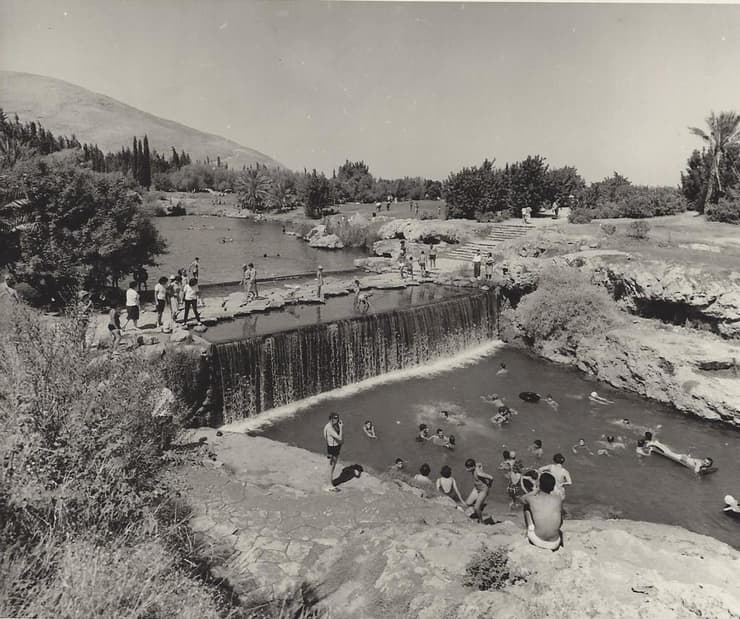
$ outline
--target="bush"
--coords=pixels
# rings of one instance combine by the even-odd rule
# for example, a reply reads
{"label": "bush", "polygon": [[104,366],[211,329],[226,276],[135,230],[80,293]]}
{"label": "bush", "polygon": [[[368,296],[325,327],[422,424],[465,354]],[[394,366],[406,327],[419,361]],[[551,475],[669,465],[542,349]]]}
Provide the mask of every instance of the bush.
{"label": "bush", "polygon": [[629,224],[626,234],[631,238],[642,240],[647,239],[650,228],[649,224],[646,221],[634,221]]}
{"label": "bush", "polygon": [[740,224],[740,199],[733,196],[719,198],[719,202],[715,204],[709,204],[706,209],[706,216],[707,220],[734,224]]}
{"label": "bush", "polygon": [[551,342],[566,350],[574,350],[582,338],[602,333],[616,323],[617,314],[612,301],[606,290],[591,283],[588,277],[576,269],[564,267],[550,267],[541,273],[536,290],[523,298],[516,310],[517,321],[521,324],[527,338],[534,345]]}
{"label": "bush", "polygon": [[602,232],[607,236],[611,236],[615,234],[617,227],[613,224],[602,224],[601,227]]}
{"label": "bush", "polygon": [[568,222],[575,224],[586,224],[591,223],[594,217],[594,210],[581,207],[573,207],[568,216]]}
{"label": "bush", "polygon": [[515,573],[509,565],[509,549],[504,546],[499,546],[492,549],[482,545],[476,552],[466,566],[462,585],[481,591],[500,590],[511,584],[521,581],[523,577]]}
{"label": "bush", "polygon": [[381,238],[379,233],[382,223],[373,223],[369,222],[363,218],[356,220],[352,218],[339,217],[325,220],[326,230],[326,234],[334,234],[341,240],[345,247],[360,247],[368,249],[372,249],[374,243]]}

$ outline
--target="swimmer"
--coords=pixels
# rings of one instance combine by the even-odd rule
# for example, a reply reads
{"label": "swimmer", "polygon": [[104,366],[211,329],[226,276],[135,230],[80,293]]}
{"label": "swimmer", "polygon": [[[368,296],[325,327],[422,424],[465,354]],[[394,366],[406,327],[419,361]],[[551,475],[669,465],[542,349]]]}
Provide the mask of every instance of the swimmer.
{"label": "swimmer", "polygon": [[610,405],[615,403],[603,397],[598,395],[598,394],[595,390],[589,394],[589,400],[594,403],[605,405]]}
{"label": "swimmer", "polygon": [[559,406],[558,402],[554,400],[550,394],[547,394],[544,399],[545,403],[547,403],[552,409],[557,410]]}
{"label": "swimmer", "polygon": [[404,461],[400,458],[396,458],[393,466],[392,469],[399,470],[403,470],[405,465]]}
{"label": "swimmer", "polygon": [[499,376],[508,374],[508,370],[505,363],[501,361],[500,366],[496,373]]}
{"label": "swimmer", "polygon": [[443,411],[440,411],[440,415],[442,416],[444,420],[448,421],[450,417],[449,415],[449,411],[445,410],[441,410]]}
{"label": "swimmer", "polygon": [[455,480],[452,476],[452,470],[447,464],[441,468],[440,477],[436,482],[436,487],[439,492],[449,498],[458,505],[461,505],[465,503],[460,493]]}
{"label": "swimmer", "polygon": [[444,434],[442,428],[437,428],[435,435],[431,439],[433,444],[440,446],[445,446],[447,442],[447,439]]}
{"label": "swimmer", "polygon": [[429,434],[429,430],[427,424],[419,424],[419,433],[417,436],[416,440],[420,442],[429,440],[432,438]]}
{"label": "swimmer", "polygon": [[565,487],[572,485],[572,479],[569,472],[563,465],[565,463],[565,459],[559,452],[553,456],[553,464],[546,465],[538,469],[538,473],[549,473],[553,475],[557,483],[555,490],[553,492],[565,499]]}
{"label": "swimmer", "polygon": [[528,448],[528,452],[531,453],[538,459],[542,458],[543,454],[543,447],[541,439],[536,439]]}
{"label": "swimmer", "polygon": [[616,437],[612,435],[602,435],[600,439],[597,443],[603,446],[603,448],[610,450],[621,449],[627,448],[623,441],[622,437]]}
{"label": "swimmer", "polygon": [[636,452],[638,456],[651,456],[651,451],[650,447],[643,438],[637,441]]}
{"label": "swimmer", "polygon": [[489,395],[481,396],[481,399],[485,402],[494,406],[498,409],[505,406],[505,404],[502,398],[500,398],[498,394],[494,393]]}
{"label": "swimmer", "polygon": [[513,411],[509,408],[505,406],[501,406],[498,410],[497,414],[493,416],[490,420],[492,423],[499,426],[510,422]]}
{"label": "swimmer", "polygon": [[459,418],[458,415],[454,414],[447,410],[441,410],[439,414],[443,421],[455,425],[465,425],[465,421]]}
{"label": "swimmer", "polygon": [[474,487],[466,501],[466,505],[473,507],[474,515],[479,522],[483,522],[483,516],[482,511],[489,492],[493,484],[493,477],[484,472],[482,464],[478,463],[473,459],[469,459],[465,461],[465,469],[471,473]]}
{"label": "swimmer", "polygon": [[589,455],[593,455],[593,453],[590,449],[586,444],[584,439],[582,437],[575,446],[572,447],[572,453],[577,454],[583,450],[587,451]]}
{"label": "swimmer", "polygon": [[723,509],[724,512],[731,512],[736,514],[740,514],[740,506],[737,499],[736,499],[731,495],[727,495],[723,498],[726,505]]}
{"label": "swimmer", "polygon": [[412,478],[415,482],[426,485],[432,485],[433,483],[429,476],[431,469],[428,464],[424,463],[421,466],[418,473]]}
{"label": "swimmer", "polygon": [[703,459],[689,456],[691,455],[684,455],[679,458],[679,461],[690,468],[697,474],[701,474],[712,468],[713,464],[713,459],[709,457]]}
{"label": "swimmer", "polygon": [[366,420],[363,426],[363,431],[368,438],[373,439],[377,439],[375,428],[371,420]]}
{"label": "swimmer", "polygon": [[447,437],[447,441],[444,446],[444,447],[450,450],[454,450],[456,446],[456,440],[454,435],[450,435]]}

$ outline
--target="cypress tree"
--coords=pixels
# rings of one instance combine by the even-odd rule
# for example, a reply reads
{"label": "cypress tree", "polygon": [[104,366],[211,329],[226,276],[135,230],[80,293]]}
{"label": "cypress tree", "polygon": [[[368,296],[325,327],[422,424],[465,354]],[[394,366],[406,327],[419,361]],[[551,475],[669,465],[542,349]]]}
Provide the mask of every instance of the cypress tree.
{"label": "cypress tree", "polygon": [[133,152],[132,173],[133,179],[137,182],[139,182],[139,159],[138,142],[136,137],[134,135],[133,142]]}
{"label": "cypress tree", "polygon": [[148,190],[151,185],[151,163],[148,139],[147,135],[145,134],[143,145],[143,150],[142,157],[143,155],[142,177],[141,182]]}

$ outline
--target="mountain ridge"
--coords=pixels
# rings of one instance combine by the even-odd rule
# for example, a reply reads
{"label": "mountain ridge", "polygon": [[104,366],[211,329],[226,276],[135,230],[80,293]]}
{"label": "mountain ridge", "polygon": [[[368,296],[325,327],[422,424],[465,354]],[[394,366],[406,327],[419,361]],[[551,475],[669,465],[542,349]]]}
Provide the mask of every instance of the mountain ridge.
{"label": "mountain ridge", "polygon": [[234,170],[257,163],[273,167],[285,167],[281,163],[261,152],[218,135],[199,130],[175,121],[154,115],[113,98],[56,78],[28,73],[0,70],[0,106],[10,117],[17,113],[21,121],[37,121],[56,135],[75,135],[81,143],[96,144],[105,152],[114,152],[130,145],[134,136],[148,135],[150,147],[166,155],[171,151],[171,147],[188,152],[194,161],[209,158],[214,162],[218,156]]}

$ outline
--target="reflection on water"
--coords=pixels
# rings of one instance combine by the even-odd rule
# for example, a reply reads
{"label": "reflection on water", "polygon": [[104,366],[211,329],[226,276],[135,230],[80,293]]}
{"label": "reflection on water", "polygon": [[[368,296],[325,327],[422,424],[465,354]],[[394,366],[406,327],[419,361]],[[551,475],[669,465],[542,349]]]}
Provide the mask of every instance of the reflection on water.
{"label": "reflection on water", "polygon": [[[619,517],[678,525],[740,547],[740,523],[721,513],[724,494],[740,495],[740,434],[734,430],[697,420],[585,379],[574,371],[533,359],[519,351],[503,348],[471,366],[396,382],[382,382],[367,390],[359,390],[332,401],[325,399],[263,429],[266,436],[322,453],[324,449],[321,432],[329,410],[338,410],[344,419],[346,443],[341,456],[378,470],[386,470],[398,456],[405,459],[412,474],[425,462],[431,465],[434,478],[443,464],[450,464],[463,492],[472,487],[462,464],[468,456],[480,460],[496,479],[492,509],[506,516],[506,495],[504,479],[497,469],[503,449],[514,449],[527,466],[540,466],[549,462],[555,452],[562,452],[575,484],[568,491],[566,506],[570,517]],[[687,454],[713,457],[720,471],[701,479],[684,467],[655,455],[642,459],[635,454],[636,441],[646,429],[652,429],[660,440]],[[479,397],[495,391],[519,412],[510,424],[499,429],[489,422],[494,410]],[[458,448],[452,452],[428,443],[419,443],[414,440],[420,422],[429,423],[432,432],[438,427],[456,436]],[[599,438],[605,434],[622,435],[628,447],[609,456],[597,456]],[[534,404],[520,401],[517,394],[522,391],[549,393],[561,404],[557,411],[543,402]],[[372,442],[363,435],[361,425],[368,418],[374,422],[380,439]],[[610,406],[595,405],[583,396],[595,390],[616,403]],[[526,450],[535,439],[543,440],[545,455],[540,461]],[[583,437],[594,456],[585,451],[573,455],[572,446]],[[495,374],[502,360],[510,371],[505,377]],[[440,410],[451,411],[451,422],[441,417]],[[628,428],[619,422],[623,417],[631,420]]]}
{"label": "reflection on water", "polygon": [[330,251],[311,248],[306,242],[293,236],[283,234],[279,224],[253,222],[249,220],[208,216],[156,217],[153,222],[168,243],[168,253],[158,258],[160,265],[150,271],[150,280],[155,281],[154,275],[174,273],[180,268],[187,267],[197,255],[201,263],[200,278],[202,284],[239,280],[241,276],[241,266],[252,261],[257,268],[259,278],[315,271],[319,263],[327,270],[352,269],[354,259],[366,255],[361,250]]}

